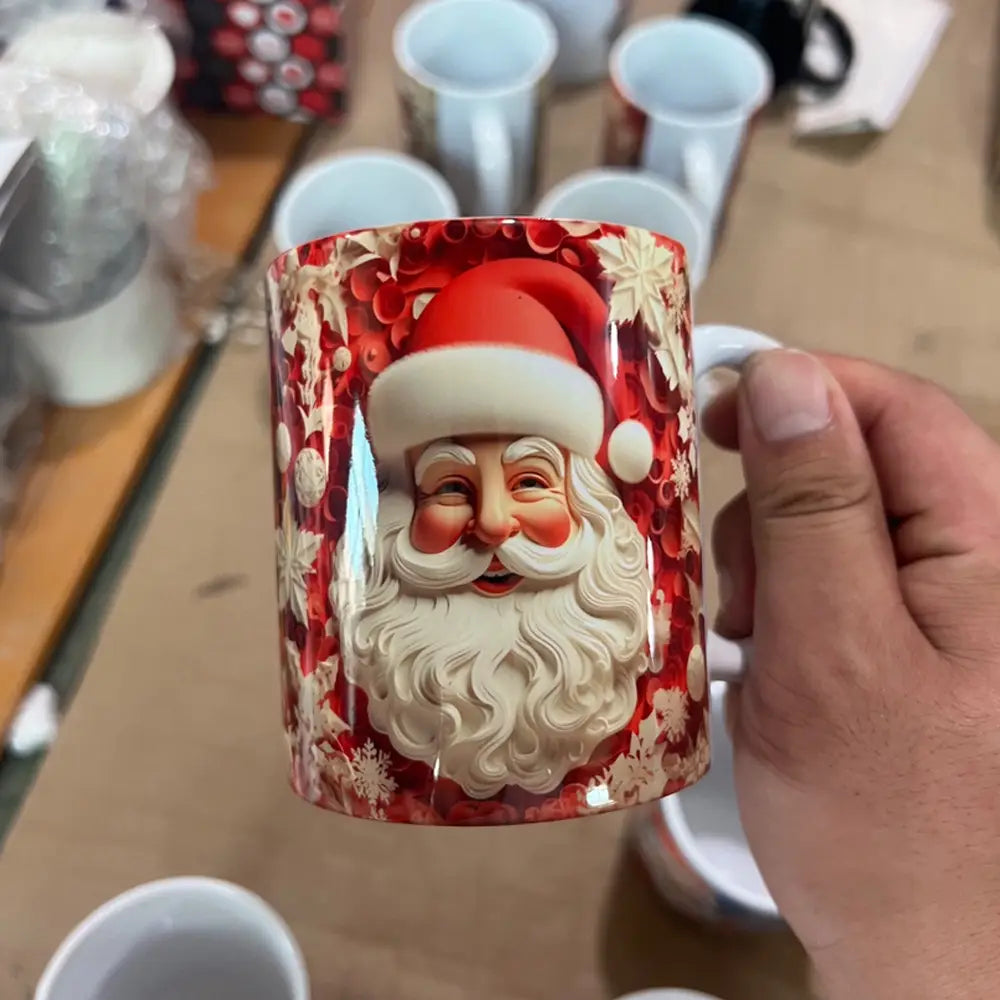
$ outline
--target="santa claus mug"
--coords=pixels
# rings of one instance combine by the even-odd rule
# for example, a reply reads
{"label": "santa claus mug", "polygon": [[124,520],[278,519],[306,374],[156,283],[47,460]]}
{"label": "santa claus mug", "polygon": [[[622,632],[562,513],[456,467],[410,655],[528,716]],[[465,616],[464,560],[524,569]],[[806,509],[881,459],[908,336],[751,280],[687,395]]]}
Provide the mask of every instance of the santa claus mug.
{"label": "santa claus mug", "polygon": [[[268,269],[283,706],[294,790],[319,806],[354,816],[393,822],[464,825],[530,822],[582,816],[656,799],[697,782],[709,765],[705,628],[701,613],[702,569],[694,375],[720,365],[738,367],[752,352],[776,345],[761,334],[730,327],[692,328],[685,250],[678,242],[646,230],[614,224],[482,217],[393,226],[318,239],[280,256]],[[708,634],[707,658],[717,679],[738,676],[744,650]]]}

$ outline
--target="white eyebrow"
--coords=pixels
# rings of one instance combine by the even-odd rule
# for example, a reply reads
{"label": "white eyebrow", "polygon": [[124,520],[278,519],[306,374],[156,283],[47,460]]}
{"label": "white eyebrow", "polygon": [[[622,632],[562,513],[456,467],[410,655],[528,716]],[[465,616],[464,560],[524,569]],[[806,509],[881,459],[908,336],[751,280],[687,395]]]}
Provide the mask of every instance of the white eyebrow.
{"label": "white eyebrow", "polygon": [[537,457],[548,461],[556,470],[560,477],[565,477],[565,461],[563,453],[557,446],[546,438],[537,437],[524,437],[514,441],[505,450],[501,459],[505,463],[514,463],[530,457]]}
{"label": "white eyebrow", "polygon": [[414,466],[414,482],[418,486],[429,468],[438,461],[451,461],[461,465],[476,466],[476,455],[468,448],[448,440],[441,440],[432,443],[423,451]]}

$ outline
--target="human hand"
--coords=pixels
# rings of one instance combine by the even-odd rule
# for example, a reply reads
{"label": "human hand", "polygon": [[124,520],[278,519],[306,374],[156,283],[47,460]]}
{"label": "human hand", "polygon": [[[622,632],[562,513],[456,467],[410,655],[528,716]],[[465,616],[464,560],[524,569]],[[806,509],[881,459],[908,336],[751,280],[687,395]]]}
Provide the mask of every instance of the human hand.
{"label": "human hand", "polygon": [[717,518],[713,540],[720,581],[719,631],[732,637],[754,635],[754,658],[743,686],[730,692],[737,782],[743,824],[763,874],[784,916],[807,948],[830,1000],[909,1000],[995,997],[1000,976],[1000,679],[1000,449],[941,390],[903,374],[858,360],[777,350],[759,355],[746,368],[737,391],[718,398],[705,412],[703,428],[720,445],[740,448],[748,487]]}

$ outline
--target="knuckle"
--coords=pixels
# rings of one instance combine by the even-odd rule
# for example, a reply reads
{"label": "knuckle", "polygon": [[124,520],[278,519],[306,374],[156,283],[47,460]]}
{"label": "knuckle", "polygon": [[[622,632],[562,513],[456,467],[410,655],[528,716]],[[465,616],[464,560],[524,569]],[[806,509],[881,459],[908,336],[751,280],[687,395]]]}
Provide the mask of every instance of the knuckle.
{"label": "knuckle", "polygon": [[778,521],[795,518],[806,518],[825,515],[833,518],[868,504],[873,500],[875,488],[873,480],[854,471],[839,468],[822,458],[818,457],[779,471],[760,492],[757,499],[758,510],[769,520]]}

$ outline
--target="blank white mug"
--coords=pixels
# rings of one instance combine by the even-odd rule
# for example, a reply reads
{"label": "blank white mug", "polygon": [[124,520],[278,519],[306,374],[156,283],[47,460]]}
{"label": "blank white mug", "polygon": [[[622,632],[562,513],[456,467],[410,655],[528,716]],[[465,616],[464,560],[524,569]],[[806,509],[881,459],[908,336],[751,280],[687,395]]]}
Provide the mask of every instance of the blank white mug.
{"label": "blank white mug", "polygon": [[298,944],[284,920],[258,896],[239,886],[210,878],[182,877],[143,884],[114,898],[86,917],[60,945],[40,978],[33,1000],[246,1000],[309,1000],[309,984],[305,963]]}
{"label": "blank white mug", "polygon": [[455,190],[464,214],[484,216],[516,214],[529,204],[536,184],[541,128],[549,75],[559,49],[553,22],[541,11],[522,0],[425,0],[408,9],[396,25],[393,41],[401,106],[411,151],[440,169]]}
{"label": "blank white mug", "polygon": [[637,847],[659,891],[680,912],[708,923],[722,923],[738,929],[761,929],[781,927],[783,923],[776,904],[767,888],[751,852],[741,824],[735,790],[733,746],[727,732],[724,715],[725,683],[713,681],[710,692],[712,747],[712,763],[708,774],[698,783],[656,803],[653,810],[637,821],[633,829]]}
{"label": "blank white mug", "polygon": [[560,85],[579,85],[599,79],[607,74],[610,48],[620,32],[633,0],[531,0],[544,10],[552,20],[558,34],[559,50],[553,72],[554,81]]}
{"label": "blank white mug", "polygon": [[413,157],[388,150],[360,149],[323,158],[305,167],[293,176],[280,194],[273,214],[272,237],[280,252],[332,234],[420,220],[452,217],[459,213],[454,192],[436,171]]}
{"label": "blank white mug", "polygon": [[674,184],[648,173],[615,168],[598,168],[573,175],[552,188],[536,206],[535,215],[546,218],[600,221],[648,229],[676,240],[685,247],[692,290],[697,290],[704,279],[708,265],[709,238],[706,225],[689,197]]}
{"label": "blank white mug", "polygon": [[[733,27],[707,17],[664,17],[636,24],[621,35],[611,53],[611,76],[617,98],[625,105],[609,123],[609,159],[655,172],[681,186],[698,202],[713,231],[720,220],[751,120],[769,99],[772,89],[772,71],[766,55],[753,39]],[[627,134],[624,143],[615,143],[615,132]]]}

